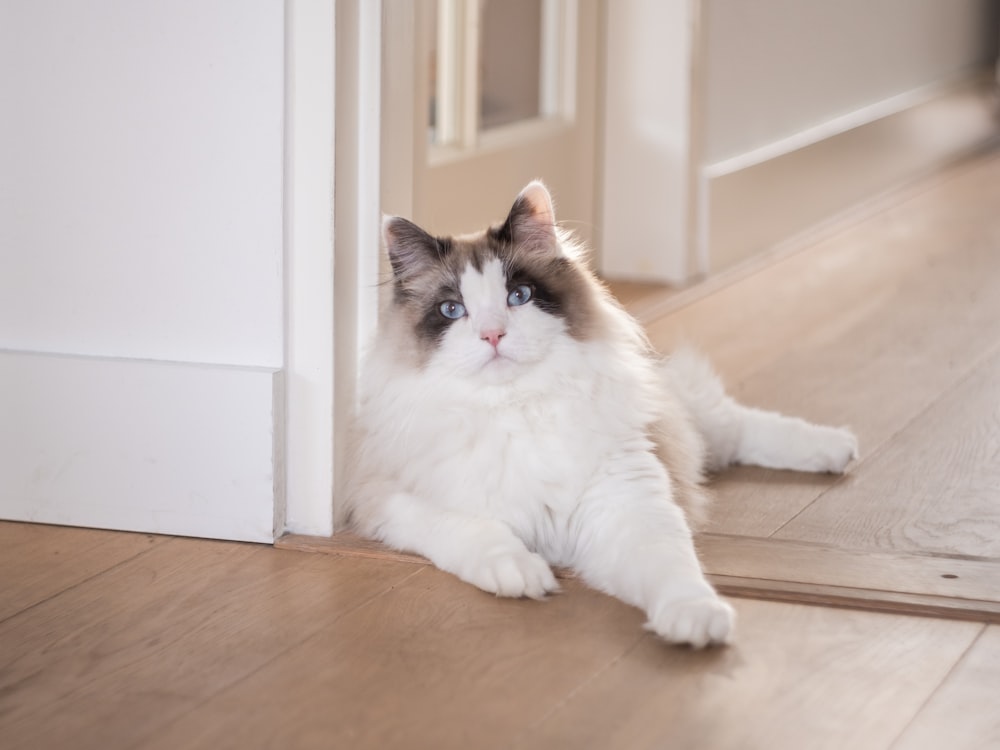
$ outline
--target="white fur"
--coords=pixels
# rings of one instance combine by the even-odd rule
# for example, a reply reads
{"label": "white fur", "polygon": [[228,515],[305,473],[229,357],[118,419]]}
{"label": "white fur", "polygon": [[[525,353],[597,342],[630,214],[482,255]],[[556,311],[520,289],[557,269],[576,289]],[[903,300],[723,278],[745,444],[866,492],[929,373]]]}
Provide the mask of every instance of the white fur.
{"label": "white fur", "polygon": [[[391,315],[385,316],[362,380],[362,402],[355,429],[352,479],[345,508],[359,532],[428,557],[439,567],[495,595],[541,598],[559,588],[549,565],[571,566],[590,584],[646,611],[649,628],[670,641],[702,646],[730,640],[734,617],[703,576],[678,494],[696,493],[704,458],[712,469],[737,461],[822,471],[841,471],[857,449],[851,434],[743,407],[728,397],[711,369],[692,353],[680,353],[661,365],[650,353],[638,325],[595,286],[599,319],[596,333],[583,341],[570,337],[562,320],[529,304],[510,308],[500,262],[490,262],[480,274],[470,267],[461,278],[461,295],[469,315],[451,325],[427,362],[414,367],[400,342],[413,334]],[[495,348],[482,334],[498,330],[505,332]]]}

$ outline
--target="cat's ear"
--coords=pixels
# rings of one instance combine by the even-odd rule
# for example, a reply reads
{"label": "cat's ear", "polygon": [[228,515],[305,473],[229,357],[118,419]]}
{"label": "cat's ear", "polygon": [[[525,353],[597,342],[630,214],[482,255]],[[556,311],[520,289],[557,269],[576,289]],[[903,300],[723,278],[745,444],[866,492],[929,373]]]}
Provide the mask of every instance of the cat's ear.
{"label": "cat's ear", "polygon": [[391,264],[394,276],[399,280],[416,275],[434,265],[442,254],[442,249],[438,240],[410,221],[397,216],[384,216],[382,226],[383,241]]}
{"label": "cat's ear", "polygon": [[517,197],[506,220],[499,230],[501,235],[515,246],[523,250],[542,250],[547,251],[558,250],[553,203],[549,192],[542,182],[536,180],[528,184]]}

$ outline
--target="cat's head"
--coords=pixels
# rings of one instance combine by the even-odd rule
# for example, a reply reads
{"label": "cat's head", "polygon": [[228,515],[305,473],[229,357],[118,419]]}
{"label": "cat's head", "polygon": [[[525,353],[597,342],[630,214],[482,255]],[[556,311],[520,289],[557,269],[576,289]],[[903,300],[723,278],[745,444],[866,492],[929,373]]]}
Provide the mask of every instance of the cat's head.
{"label": "cat's head", "polygon": [[595,312],[595,286],[583,263],[567,254],[556,227],[552,200],[546,188],[539,182],[532,182],[519,194],[505,221],[477,234],[453,237],[434,237],[404,218],[387,217],[382,230],[393,273],[393,315],[421,365],[432,363],[454,373],[481,376],[487,382],[501,382],[516,376],[518,371],[538,363],[567,341],[586,339],[593,325]]}

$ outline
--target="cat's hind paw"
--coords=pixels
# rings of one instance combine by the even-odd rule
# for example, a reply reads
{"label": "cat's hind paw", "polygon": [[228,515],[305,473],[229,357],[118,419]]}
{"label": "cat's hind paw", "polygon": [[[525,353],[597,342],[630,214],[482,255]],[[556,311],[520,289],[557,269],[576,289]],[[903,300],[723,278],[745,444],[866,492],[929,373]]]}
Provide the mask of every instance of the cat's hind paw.
{"label": "cat's hind paw", "polygon": [[671,643],[688,645],[697,649],[712,645],[721,645],[730,642],[735,624],[735,614],[731,606],[713,594],[700,597],[673,601],[653,613],[645,627]]}
{"label": "cat's hind paw", "polygon": [[810,471],[840,474],[844,472],[850,461],[858,458],[859,454],[858,441],[854,433],[845,428],[824,427],[820,428],[808,461]]}
{"label": "cat's hind paw", "polygon": [[524,549],[518,550],[507,550],[486,555],[468,566],[462,572],[460,577],[485,591],[504,597],[543,599],[547,594],[559,591],[559,585],[548,563],[539,555]]}

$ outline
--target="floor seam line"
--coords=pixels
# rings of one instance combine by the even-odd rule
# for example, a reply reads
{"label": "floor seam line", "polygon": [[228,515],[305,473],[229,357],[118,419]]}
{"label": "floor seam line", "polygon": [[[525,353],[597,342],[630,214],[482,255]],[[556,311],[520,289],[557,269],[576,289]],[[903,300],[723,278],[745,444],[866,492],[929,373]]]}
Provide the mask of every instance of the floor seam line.
{"label": "floor seam line", "polygon": [[962,663],[973,648],[980,640],[990,625],[982,624],[980,630],[947,671],[938,684],[934,687],[888,746],[888,750],[891,750],[897,746],[905,734],[949,679],[958,667]]}
{"label": "floor seam line", "polygon": [[8,622],[77,588],[140,558],[151,552],[162,545],[170,543],[175,538],[171,537],[157,544],[152,545],[120,561],[109,567],[96,572],[18,611],[0,619],[0,627]]}

